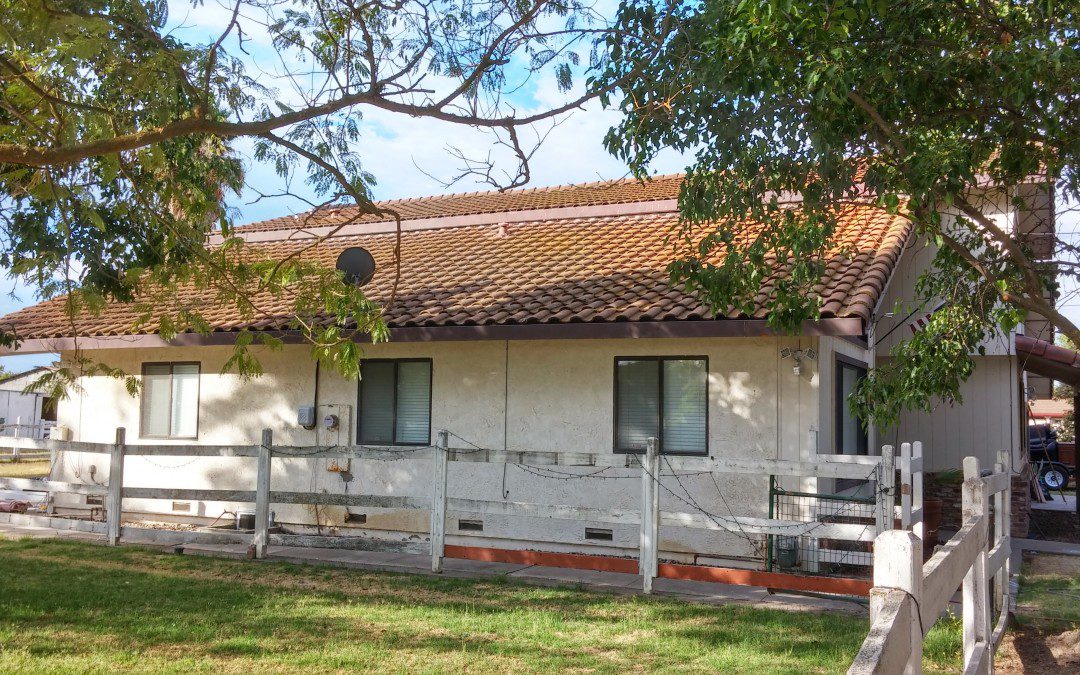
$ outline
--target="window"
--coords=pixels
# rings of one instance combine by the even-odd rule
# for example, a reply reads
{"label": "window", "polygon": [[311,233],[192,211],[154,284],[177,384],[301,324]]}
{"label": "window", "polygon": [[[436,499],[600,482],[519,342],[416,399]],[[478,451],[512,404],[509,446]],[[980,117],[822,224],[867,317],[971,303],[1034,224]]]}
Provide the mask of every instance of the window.
{"label": "window", "polygon": [[141,406],[141,436],[147,438],[197,438],[198,432],[200,363],[148,363],[143,365],[143,382]]}
{"label": "window", "polygon": [[57,415],[58,409],[56,397],[45,396],[42,398],[41,417],[42,421],[57,421]]}
{"label": "window", "polygon": [[708,363],[705,357],[633,357],[615,359],[615,418],[614,423],[615,451],[620,452],[643,452],[649,437],[657,437],[661,452],[669,454],[706,454],[708,404],[707,385]]}
{"label": "window", "polygon": [[867,371],[865,365],[838,355],[836,359],[835,377],[836,399],[835,448],[836,454],[861,455],[868,455],[868,432],[863,423],[851,411],[849,398],[860,380],[866,377]]}
{"label": "window", "polygon": [[362,360],[358,399],[358,442],[370,444],[399,445],[426,445],[430,443],[431,379],[432,364],[428,359],[397,360]]}

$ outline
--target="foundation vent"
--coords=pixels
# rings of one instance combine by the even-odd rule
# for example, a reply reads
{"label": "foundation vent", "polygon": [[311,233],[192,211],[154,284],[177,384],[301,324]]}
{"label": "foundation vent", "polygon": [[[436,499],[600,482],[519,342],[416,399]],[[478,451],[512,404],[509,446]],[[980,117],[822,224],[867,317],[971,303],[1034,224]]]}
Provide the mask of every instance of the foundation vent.
{"label": "foundation vent", "polygon": [[347,513],[345,521],[348,524],[365,524],[367,521],[367,514]]}
{"label": "foundation vent", "polygon": [[585,527],[585,540],[606,541],[613,541],[613,530],[601,528],[593,528]]}
{"label": "foundation vent", "polygon": [[104,506],[104,497],[101,495],[85,495],[85,504],[91,506]]}
{"label": "foundation vent", "polygon": [[458,531],[471,531],[482,532],[484,528],[483,527],[483,520],[472,520],[458,519]]}
{"label": "foundation vent", "polygon": [[177,501],[173,501],[171,507],[172,511],[180,513],[191,513],[191,502]]}

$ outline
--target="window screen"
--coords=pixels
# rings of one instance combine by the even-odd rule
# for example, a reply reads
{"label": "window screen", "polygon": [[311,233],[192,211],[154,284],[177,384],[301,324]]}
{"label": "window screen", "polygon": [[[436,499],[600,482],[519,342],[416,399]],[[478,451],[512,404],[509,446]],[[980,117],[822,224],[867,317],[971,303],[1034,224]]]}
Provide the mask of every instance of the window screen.
{"label": "window screen", "polygon": [[868,454],[868,435],[867,430],[860,420],[852,413],[849,398],[860,380],[866,376],[866,367],[837,359],[835,381],[836,387],[836,425],[835,440],[837,454],[862,455]]}
{"label": "window screen", "polygon": [[644,451],[648,437],[658,437],[661,452],[683,454],[705,454],[707,450],[707,417],[708,411],[707,378],[708,368],[706,358],[643,358],[617,358],[615,378],[615,448],[619,451]]}
{"label": "window screen", "polygon": [[199,383],[200,367],[198,363],[157,363],[143,365],[143,384],[141,406],[141,436],[146,437],[173,438],[196,438],[198,434]]}
{"label": "window screen", "polygon": [[430,443],[431,360],[364,360],[361,365],[358,401],[358,439],[360,443],[399,445],[425,445]]}
{"label": "window screen", "polygon": [[616,366],[616,395],[617,399],[616,422],[616,448],[623,450],[643,450],[649,437],[659,437],[659,375],[658,360],[620,360]]}

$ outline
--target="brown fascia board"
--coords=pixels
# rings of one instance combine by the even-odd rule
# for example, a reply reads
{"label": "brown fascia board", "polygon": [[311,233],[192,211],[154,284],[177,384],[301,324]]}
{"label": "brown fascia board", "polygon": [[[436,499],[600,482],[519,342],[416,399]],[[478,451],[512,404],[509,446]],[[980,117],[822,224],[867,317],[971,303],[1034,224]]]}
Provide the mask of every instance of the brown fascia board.
{"label": "brown fascia board", "polygon": [[[725,320],[650,322],[621,322],[464,326],[405,327],[391,329],[391,342],[475,341],[480,340],[637,339],[660,338],[708,338],[771,337],[779,335],[763,320]],[[17,348],[0,348],[0,354],[54,353],[78,348],[83,350],[199,346],[231,346],[235,341],[237,332],[214,332],[207,334],[183,333],[168,341],[155,334],[112,336],[62,337],[23,340]],[[858,318],[829,318],[804,323],[800,334],[806,336],[826,336],[856,337],[864,335],[863,322]],[[266,331],[288,344],[300,344],[306,342],[299,331]]]}

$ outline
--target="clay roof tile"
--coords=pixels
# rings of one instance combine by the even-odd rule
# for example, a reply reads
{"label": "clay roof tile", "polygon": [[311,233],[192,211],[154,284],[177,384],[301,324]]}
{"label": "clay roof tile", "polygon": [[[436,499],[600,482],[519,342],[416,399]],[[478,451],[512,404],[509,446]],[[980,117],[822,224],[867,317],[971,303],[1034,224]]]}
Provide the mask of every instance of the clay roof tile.
{"label": "clay roof tile", "polygon": [[[566,322],[696,320],[713,317],[699,299],[669,284],[666,267],[676,254],[667,236],[678,223],[677,212],[644,208],[643,212],[514,222],[503,237],[490,224],[408,230],[401,234],[401,275],[393,302],[384,309],[390,327]],[[847,250],[830,255],[815,293],[822,298],[822,317],[856,317],[866,322],[909,233],[908,221],[869,205],[844,207],[836,234]],[[653,182],[613,181],[496,193],[476,193],[381,202],[380,208],[395,208],[405,217],[453,216],[465,213],[515,211],[586,204],[639,203],[675,198],[680,177],[661,177]],[[331,267],[343,249],[361,246],[372,252],[378,272],[365,290],[371,301],[387,304],[393,284],[394,232],[329,237],[313,246],[313,238],[248,242],[245,253],[275,259],[299,253]],[[177,307],[198,307],[217,331],[233,331],[245,326],[268,330],[289,328],[291,321],[287,303],[266,295],[256,298],[264,311],[247,320],[232,307],[215,305],[214,292],[184,286],[175,296]],[[66,337],[73,333],[61,297],[19,311],[0,319],[0,325],[23,339]],[[96,315],[77,316],[75,323],[78,336],[118,335],[149,332],[152,326],[135,326],[138,314],[133,306],[115,302]],[[258,223],[237,229],[250,231],[297,228],[325,223],[327,214],[316,213]],[[781,269],[763,283],[750,317],[762,318]],[[743,319],[748,315],[730,308],[718,315]],[[339,207],[332,220],[348,216],[350,207]]]}

